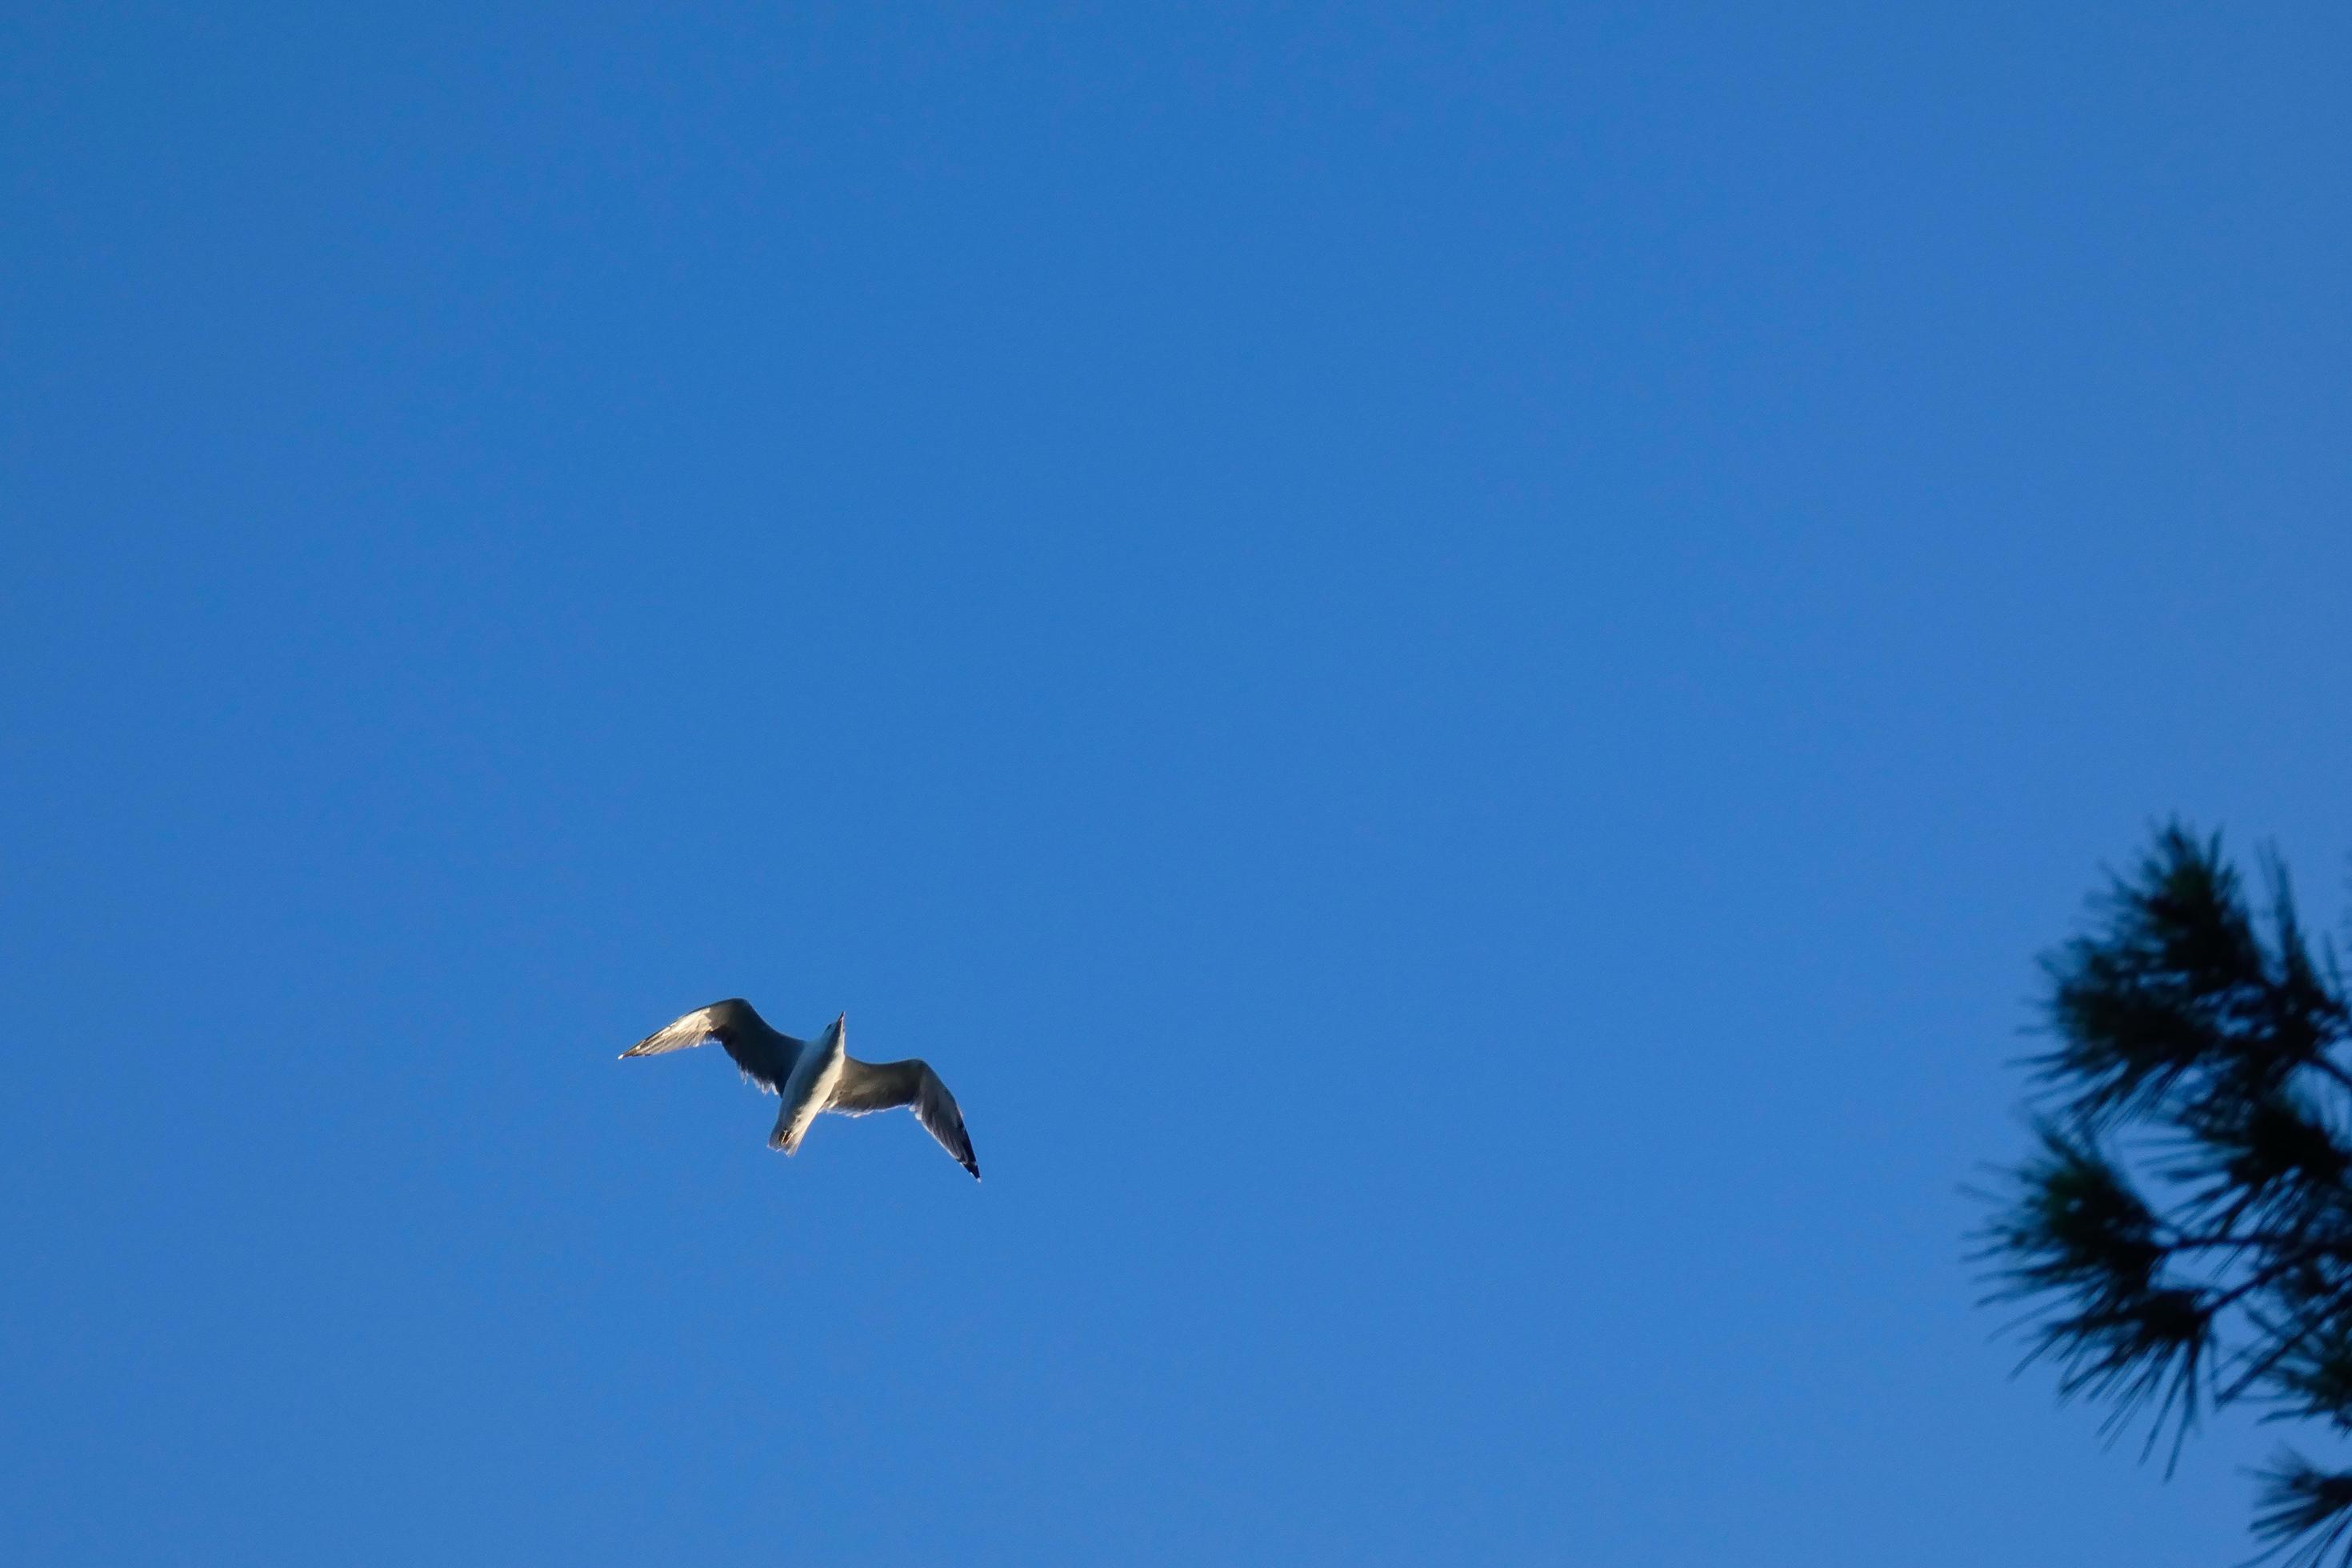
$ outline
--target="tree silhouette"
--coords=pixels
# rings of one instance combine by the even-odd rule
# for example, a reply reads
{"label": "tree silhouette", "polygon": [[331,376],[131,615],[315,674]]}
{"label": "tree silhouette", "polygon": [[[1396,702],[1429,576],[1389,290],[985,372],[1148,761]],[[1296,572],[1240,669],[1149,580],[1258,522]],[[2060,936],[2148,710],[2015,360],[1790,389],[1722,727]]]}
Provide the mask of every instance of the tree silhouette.
{"label": "tree silhouette", "polygon": [[[2026,1302],[2027,1363],[2053,1363],[2061,1396],[2103,1404],[2109,1435],[2147,1421],[2144,1458],[2169,1436],[2168,1471],[2202,1409],[2250,1399],[2272,1419],[2321,1423],[2336,1436],[2352,1434],[2352,1004],[2326,944],[2315,958],[2297,920],[2283,865],[2265,857],[2266,919],[2258,920],[2220,845],[2176,823],[2159,831],[2146,859],[2095,900],[2092,930],[2043,957],[2049,1051],[2032,1058],[2036,1146],[2021,1163],[2002,1169],[1977,1257],[1993,1279],[1992,1301]],[[2295,1568],[2352,1565],[2352,1469],[2329,1470],[2286,1448],[2258,1476],[2257,1563],[2277,1559]]]}

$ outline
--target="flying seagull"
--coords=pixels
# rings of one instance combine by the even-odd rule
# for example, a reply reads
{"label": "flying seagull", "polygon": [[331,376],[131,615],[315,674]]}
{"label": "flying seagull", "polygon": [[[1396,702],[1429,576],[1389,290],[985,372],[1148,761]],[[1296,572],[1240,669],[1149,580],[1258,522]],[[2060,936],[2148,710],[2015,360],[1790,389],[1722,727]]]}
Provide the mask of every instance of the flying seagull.
{"label": "flying seagull", "polygon": [[718,1040],[749,1079],[781,1098],[782,1107],[769,1146],[793,1154],[820,1111],[858,1115],[909,1105],[923,1126],[977,1181],[981,1173],[955,1100],[932,1068],[919,1058],[879,1064],[857,1060],[845,1055],[845,1013],[837,1017],[814,1041],[804,1041],[773,1030],[744,1000],[732,997],[688,1013],[623,1053],[622,1058],[661,1054]]}

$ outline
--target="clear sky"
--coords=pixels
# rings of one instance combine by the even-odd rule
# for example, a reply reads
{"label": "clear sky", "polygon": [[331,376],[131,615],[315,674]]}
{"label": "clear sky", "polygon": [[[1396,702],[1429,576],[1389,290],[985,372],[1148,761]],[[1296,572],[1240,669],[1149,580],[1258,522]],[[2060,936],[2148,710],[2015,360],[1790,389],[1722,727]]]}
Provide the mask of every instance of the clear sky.
{"label": "clear sky", "polygon": [[[1976,1163],[2011,1151],[2034,958],[2164,813],[2281,845],[2326,926],[2345,912],[2352,473],[2352,15],[2340,6],[143,6],[35,0],[0,20],[0,1558],[57,1564],[481,1563],[2224,1563],[2239,1557],[2260,1431],[2225,1422],[2166,1485],[1997,1344],[1961,1255]],[[762,1147],[773,1110],[715,1051],[621,1064],[615,1053],[686,1008],[737,993],[800,1034],[846,1008],[855,1052],[929,1058],[961,1099],[987,1179],[976,1186],[905,1117],[820,1122],[790,1162]]]}

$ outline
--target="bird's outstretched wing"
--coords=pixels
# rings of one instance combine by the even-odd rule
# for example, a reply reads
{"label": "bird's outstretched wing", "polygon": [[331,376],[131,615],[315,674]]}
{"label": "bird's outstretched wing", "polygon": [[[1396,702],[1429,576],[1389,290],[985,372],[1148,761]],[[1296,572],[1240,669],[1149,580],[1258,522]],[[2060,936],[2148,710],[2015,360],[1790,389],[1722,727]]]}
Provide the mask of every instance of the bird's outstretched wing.
{"label": "bird's outstretched wing", "polygon": [[780,1093],[805,1042],[770,1028],[746,1001],[732,997],[688,1013],[622,1053],[623,1058],[656,1055],[719,1041],[745,1076],[771,1093]]}
{"label": "bird's outstretched wing", "polygon": [[977,1180],[980,1174],[972,1147],[955,1100],[937,1074],[926,1062],[918,1059],[876,1064],[845,1058],[841,1074],[824,1110],[855,1116],[902,1106],[911,1106],[921,1125]]}

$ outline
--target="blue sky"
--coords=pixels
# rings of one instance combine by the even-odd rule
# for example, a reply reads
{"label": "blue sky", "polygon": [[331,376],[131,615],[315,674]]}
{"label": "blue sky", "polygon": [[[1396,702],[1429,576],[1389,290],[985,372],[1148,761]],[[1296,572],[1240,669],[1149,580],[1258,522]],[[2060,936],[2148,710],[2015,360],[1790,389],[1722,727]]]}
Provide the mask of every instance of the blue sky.
{"label": "blue sky", "polygon": [[[2165,1484],[1994,1343],[1960,1252],[1976,1164],[2019,1146],[2013,1072],[2040,950],[2068,932],[2095,879],[2171,811],[2285,851],[2318,923],[2344,915],[2352,335],[2347,15],[2337,6],[1233,7],[142,7],[19,6],[0,22],[0,958],[12,1046],[0,1070],[0,1554],[17,1562],[1894,1563],[2236,1561],[2262,1433],[2225,1421]],[[736,993],[803,1034],[847,1008],[853,1051],[931,1059],[962,1100],[988,1180],[975,1187],[907,1118],[820,1123],[789,1163],[761,1146],[772,1110],[715,1053],[618,1064],[615,1052],[687,1007]]]}

